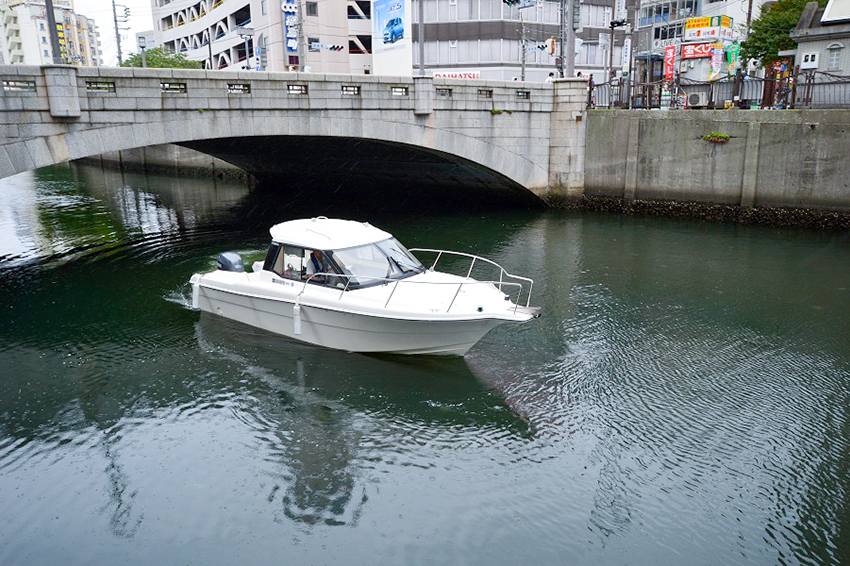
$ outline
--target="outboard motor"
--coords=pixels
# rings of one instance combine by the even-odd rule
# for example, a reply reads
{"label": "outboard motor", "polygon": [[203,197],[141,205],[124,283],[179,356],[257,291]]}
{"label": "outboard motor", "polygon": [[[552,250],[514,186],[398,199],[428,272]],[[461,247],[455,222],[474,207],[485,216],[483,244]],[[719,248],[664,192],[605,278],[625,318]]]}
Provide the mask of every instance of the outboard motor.
{"label": "outboard motor", "polygon": [[243,260],[239,254],[235,252],[230,251],[222,253],[218,258],[217,263],[218,270],[221,270],[233,272],[244,272]]}

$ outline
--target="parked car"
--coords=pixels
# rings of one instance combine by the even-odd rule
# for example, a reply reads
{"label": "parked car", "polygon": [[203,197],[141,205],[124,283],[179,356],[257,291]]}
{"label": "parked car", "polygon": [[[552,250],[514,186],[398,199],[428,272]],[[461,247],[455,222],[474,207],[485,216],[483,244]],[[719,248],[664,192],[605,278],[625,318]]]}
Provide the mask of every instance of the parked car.
{"label": "parked car", "polygon": [[404,36],[404,30],[402,18],[396,17],[389,19],[383,32],[383,43],[395,43],[398,39],[402,39]]}

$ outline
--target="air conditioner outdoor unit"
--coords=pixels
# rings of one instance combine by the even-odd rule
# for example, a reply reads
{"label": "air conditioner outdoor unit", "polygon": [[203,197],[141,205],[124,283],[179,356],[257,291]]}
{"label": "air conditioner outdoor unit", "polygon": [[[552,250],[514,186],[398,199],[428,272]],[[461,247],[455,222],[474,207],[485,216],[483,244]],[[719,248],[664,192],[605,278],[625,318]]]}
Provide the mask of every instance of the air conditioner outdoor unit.
{"label": "air conditioner outdoor unit", "polygon": [[699,92],[695,93],[691,93],[687,95],[687,106],[691,108],[702,107],[707,106],[708,102],[708,93],[704,92]]}
{"label": "air conditioner outdoor unit", "polygon": [[818,68],[818,53],[803,53],[801,57],[800,68],[803,69],[809,70]]}

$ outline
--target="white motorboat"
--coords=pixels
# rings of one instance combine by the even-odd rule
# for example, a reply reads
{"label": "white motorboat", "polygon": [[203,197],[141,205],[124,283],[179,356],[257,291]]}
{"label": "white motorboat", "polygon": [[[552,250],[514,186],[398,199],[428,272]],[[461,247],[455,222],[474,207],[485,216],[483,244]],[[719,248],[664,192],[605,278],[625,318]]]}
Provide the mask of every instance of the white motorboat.
{"label": "white motorboat", "polygon": [[[510,274],[493,261],[469,254],[429,249],[406,249],[392,235],[367,223],[318,217],[284,222],[270,228],[272,240],[264,262],[255,262],[251,273],[245,271],[241,257],[232,251],[219,255],[217,271],[192,275],[192,307],[315,345],[356,352],[463,355],[495,326],[507,322],[524,323],[540,315],[540,309],[530,305],[533,280]],[[437,264],[448,257],[470,263],[465,276],[436,271]],[[495,274],[493,280],[477,280],[470,277],[475,266],[489,266]],[[424,267],[414,253],[436,257],[430,267]]]}

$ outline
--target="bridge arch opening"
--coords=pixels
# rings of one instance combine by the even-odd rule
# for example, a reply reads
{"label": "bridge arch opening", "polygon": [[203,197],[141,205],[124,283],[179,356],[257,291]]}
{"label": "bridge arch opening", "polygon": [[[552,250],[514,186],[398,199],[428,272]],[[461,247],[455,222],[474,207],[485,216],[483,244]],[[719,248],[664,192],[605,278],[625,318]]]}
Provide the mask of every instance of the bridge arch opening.
{"label": "bridge arch opening", "polygon": [[276,201],[306,212],[326,210],[333,213],[362,209],[394,211],[456,210],[541,209],[546,206],[541,199],[517,183],[494,171],[460,157],[426,148],[393,142],[360,138],[317,136],[257,136],[213,139],[185,142],[180,145],[208,154],[240,167],[255,177],[258,191],[274,193]]}

